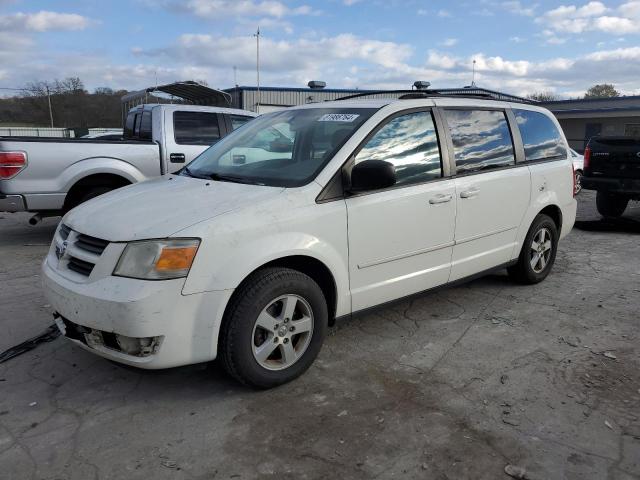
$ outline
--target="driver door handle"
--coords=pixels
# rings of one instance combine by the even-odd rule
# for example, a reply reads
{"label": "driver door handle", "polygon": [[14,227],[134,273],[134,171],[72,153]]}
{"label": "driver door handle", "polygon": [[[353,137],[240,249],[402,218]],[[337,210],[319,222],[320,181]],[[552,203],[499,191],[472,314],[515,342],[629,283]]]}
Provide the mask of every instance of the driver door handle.
{"label": "driver door handle", "polygon": [[478,196],[480,192],[480,190],[476,188],[471,188],[471,189],[464,191],[460,193],[460,197],[463,198],[467,199],[468,198],[472,198]]}
{"label": "driver door handle", "polygon": [[453,197],[451,194],[439,194],[434,197],[432,197],[429,201],[430,204],[439,204],[446,203],[451,201]]}

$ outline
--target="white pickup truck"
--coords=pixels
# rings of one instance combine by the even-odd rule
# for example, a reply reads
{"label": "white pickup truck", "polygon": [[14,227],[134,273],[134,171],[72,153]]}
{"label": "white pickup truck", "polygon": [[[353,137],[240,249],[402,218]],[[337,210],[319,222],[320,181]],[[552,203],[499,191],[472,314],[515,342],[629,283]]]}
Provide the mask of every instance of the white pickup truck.
{"label": "white pickup truck", "polygon": [[123,140],[87,139],[59,139],[28,137],[0,137],[0,212],[26,211],[36,213],[29,223],[36,225],[42,216],[54,216],[65,212],[83,202],[114,189],[160,175],[175,172],[221,138],[257,115],[249,111],[212,107],[184,105],[151,104],[134,107],[127,115]]}

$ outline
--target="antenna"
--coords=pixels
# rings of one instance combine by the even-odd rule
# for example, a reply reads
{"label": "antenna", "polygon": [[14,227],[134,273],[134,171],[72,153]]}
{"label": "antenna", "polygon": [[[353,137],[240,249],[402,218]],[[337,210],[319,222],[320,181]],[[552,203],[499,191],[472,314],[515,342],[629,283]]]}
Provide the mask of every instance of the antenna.
{"label": "antenna", "polygon": [[238,87],[237,76],[237,66],[234,65],[233,68],[234,80],[234,84],[236,88]]}
{"label": "antenna", "polygon": [[256,108],[256,112],[259,113],[260,97],[260,37],[261,35],[259,25],[257,31],[253,36],[256,38],[256,49],[257,47],[256,56],[256,61],[257,83],[257,95]]}
{"label": "antenna", "polygon": [[476,61],[474,58],[472,66],[472,79],[471,86],[474,87],[476,86],[475,79],[475,75]]}

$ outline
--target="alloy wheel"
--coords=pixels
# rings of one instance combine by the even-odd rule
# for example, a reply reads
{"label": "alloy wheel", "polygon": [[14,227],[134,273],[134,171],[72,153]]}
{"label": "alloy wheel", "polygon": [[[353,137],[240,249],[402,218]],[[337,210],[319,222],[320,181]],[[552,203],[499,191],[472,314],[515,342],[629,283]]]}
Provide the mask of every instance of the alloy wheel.
{"label": "alloy wheel", "polygon": [[252,351],[255,359],[259,365],[268,370],[282,370],[288,368],[299,360],[308,347],[313,333],[314,323],[313,312],[308,302],[302,297],[292,294],[287,294],[270,301],[258,316],[254,325],[252,340]]}
{"label": "alloy wheel", "polygon": [[530,257],[530,263],[531,267],[535,273],[541,273],[546,267],[552,254],[552,239],[550,230],[543,226],[534,236],[531,244]]}

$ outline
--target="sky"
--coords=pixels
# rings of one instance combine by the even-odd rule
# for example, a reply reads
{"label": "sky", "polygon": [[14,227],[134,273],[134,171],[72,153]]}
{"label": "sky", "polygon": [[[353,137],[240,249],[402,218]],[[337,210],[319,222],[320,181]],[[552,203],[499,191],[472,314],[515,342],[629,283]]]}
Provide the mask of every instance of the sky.
{"label": "sky", "polygon": [[[199,80],[218,88],[256,84],[256,28],[261,27],[261,86],[304,87],[309,80],[324,80],[329,88],[408,88],[417,80],[429,81],[434,88],[461,87],[472,83],[474,59],[476,69],[475,82],[478,86],[520,95],[549,90],[560,97],[578,97],[595,83],[613,83],[622,94],[640,94],[640,0],[571,2],[500,0],[455,1],[369,0],[0,0],[0,88],[20,88],[28,82],[78,76],[90,91],[98,87],[133,90],[179,80]],[[0,90],[0,95],[12,94],[10,90]]]}

